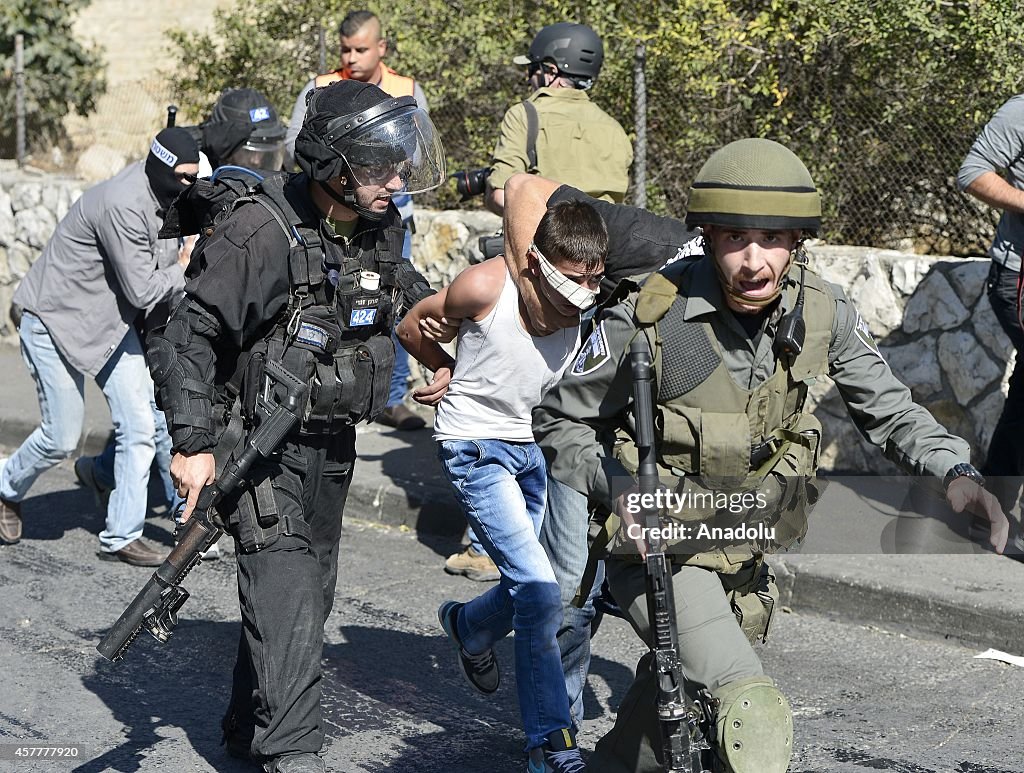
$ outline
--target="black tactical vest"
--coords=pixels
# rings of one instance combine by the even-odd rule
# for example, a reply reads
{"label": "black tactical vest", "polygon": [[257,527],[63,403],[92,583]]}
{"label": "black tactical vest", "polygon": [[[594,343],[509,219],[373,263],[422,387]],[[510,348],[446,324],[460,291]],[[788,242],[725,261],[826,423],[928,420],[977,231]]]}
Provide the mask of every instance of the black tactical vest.
{"label": "black tactical vest", "polygon": [[[233,203],[232,208],[260,205],[273,215],[288,238],[290,291],[287,306],[259,347],[254,349],[244,380],[243,394],[253,395],[260,385],[252,383],[261,356],[278,362],[309,385],[309,400],[300,430],[302,434],[335,433],[362,420],[373,419],[386,407],[395,355],[391,334],[400,305],[417,300],[430,292],[401,254],[405,236],[399,212],[392,204],[380,224],[362,220],[353,238],[327,242],[321,232],[321,214],[309,203],[304,175],[270,177]],[[410,292],[413,282],[418,292]]]}

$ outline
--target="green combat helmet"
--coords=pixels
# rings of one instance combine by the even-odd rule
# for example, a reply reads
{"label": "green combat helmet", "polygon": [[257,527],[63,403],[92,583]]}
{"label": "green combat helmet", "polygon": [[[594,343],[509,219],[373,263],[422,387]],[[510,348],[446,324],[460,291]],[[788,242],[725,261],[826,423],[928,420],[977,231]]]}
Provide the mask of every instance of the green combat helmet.
{"label": "green combat helmet", "polygon": [[805,165],[790,149],[770,139],[751,138],[733,142],[716,151],[700,169],[689,191],[688,209],[685,221],[689,227],[705,225],[772,230],[801,230],[813,236],[821,226],[821,203],[819,194]]}

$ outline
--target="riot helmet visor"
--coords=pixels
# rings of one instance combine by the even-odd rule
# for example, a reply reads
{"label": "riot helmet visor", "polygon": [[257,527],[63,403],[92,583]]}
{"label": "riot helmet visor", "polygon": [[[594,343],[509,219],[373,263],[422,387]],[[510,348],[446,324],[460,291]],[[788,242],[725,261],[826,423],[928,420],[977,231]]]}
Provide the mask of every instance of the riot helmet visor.
{"label": "riot helmet visor", "polygon": [[230,156],[226,163],[255,170],[276,171],[280,170],[283,166],[285,150],[283,141],[271,142],[263,142],[251,139],[245,142],[236,150]]}
{"label": "riot helmet visor", "polygon": [[447,180],[444,150],[438,134],[426,110],[407,104],[402,104],[390,109],[365,111],[357,119],[359,125],[353,126],[352,116],[342,117],[328,124],[325,131],[325,139],[332,149],[344,158],[357,186],[384,186],[398,178],[401,182],[401,190],[410,194],[420,193],[439,186]]}

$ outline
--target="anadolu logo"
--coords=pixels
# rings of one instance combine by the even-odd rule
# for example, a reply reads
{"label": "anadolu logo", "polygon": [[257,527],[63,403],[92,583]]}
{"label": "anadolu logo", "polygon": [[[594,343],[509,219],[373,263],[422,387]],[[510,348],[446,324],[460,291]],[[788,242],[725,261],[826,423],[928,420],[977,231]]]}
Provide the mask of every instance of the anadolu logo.
{"label": "anadolu logo", "polygon": [[271,117],[270,112],[270,108],[267,106],[263,106],[254,108],[249,111],[250,119],[252,123],[257,123],[266,120],[270,120]]}

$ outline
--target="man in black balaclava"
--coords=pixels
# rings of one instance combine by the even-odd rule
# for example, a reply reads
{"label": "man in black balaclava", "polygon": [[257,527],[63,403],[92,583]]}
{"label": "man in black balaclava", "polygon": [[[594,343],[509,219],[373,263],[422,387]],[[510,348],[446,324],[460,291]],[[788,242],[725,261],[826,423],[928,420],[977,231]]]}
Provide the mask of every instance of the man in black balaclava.
{"label": "man in black balaclava", "polygon": [[[159,566],[167,552],[142,540],[150,466],[155,456],[163,421],[153,402],[153,389],[135,324],[140,312],[182,292],[187,255],[180,252],[177,240],[159,240],[160,211],[198,174],[198,147],[186,130],[170,128],[159,132],[145,161],[134,162],[117,175],[87,190],[70,209],[17,289],[13,300],[24,310],[20,328],[23,354],[40,396],[42,424],[2,466],[0,497],[0,541],[17,542],[21,535],[21,503],[37,476],[74,452],[78,444],[83,420],[82,385],[85,375],[94,378],[106,397],[117,433],[112,474],[117,483],[106,506],[106,524],[99,536],[101,558],[141,566]],[[165,449],[164,471],[169,467],[169,449]]]}
{"label": "man in black balaclava", "polygon": [[[139,181],[143,185],[147,183],[152,196],[136,190],[138,207],[153,209],[152,217],[157,222],[164,217],[171,202],[195,180],[198,172],[199,148],[191,132],[185,128],[171,127],[160,131],[152,143],[146,159],[135,166],[141,166],[144,172]],[[102,453],[95,456],[81,456],[74,461],[74,471],[80,484],[92,490],[95,499],[102,507],[109,501],[116,482],[116,443],[112,438]],[[154,413],[156,465],[160,473],[167,506],[175,513],[183,501],[177,496],[169,477],[170,443],[162,413],[153,404]],[[161,300],[147,305],[134,319],[140,341],[144,343],[146,332],[166,321],[171,309],[181,299],[183,284],[177,281],[175,289]],[[156,270],[185,267],[195,238],[184,239],[161,239],[156,252]],[[122,190],[134,190],[134,184]],[[216,557],[211,553],[203,558]],[[141,250],[140,258],[147,253]],[[147,265],[145,260],[138,265]]]}
{"label": "man in black balaclava", "polygon": [[405,230],[391,197],[402,189],[414,195],[445,182],[444,152],[430,118],[411,97],[392,98],[375,86],[347,79],[313,91],[295,150],[303,173],[268,176],[200,241],[190,266],[185,298],[160,334],[149,336],[151,365],[171,432],[174,454],[170,469],[190,515],[200,493],[238,448],[219,419],[233,415],[251,416],[265,381],[249,366],[240,388],[228,389],[226,382],[242,357],[249,363],[274,362],[311,386],[301,425],[274,455],[263,460],[244,491],[217,507],[235,541],[242,625],[231,699],[223,724],[228,753],[261,762],[270,773],[321,773],[325,725],[321,713],[323,625],[334,601],[342,514],[354,466],[356,424],[379,415],[386,403],[395,354],[391,335],[397,316],[432,290],[402,254]]}
{"label": "man in black balaclava", "polygon": [[160,210],[164,211],[182,190],[183,186],[195,181],[198,173],[199,148],[192,136],[184,127],[169,127],[159,132],[153,142],[145,162],[145,173],[153,193],[156,197]]}

